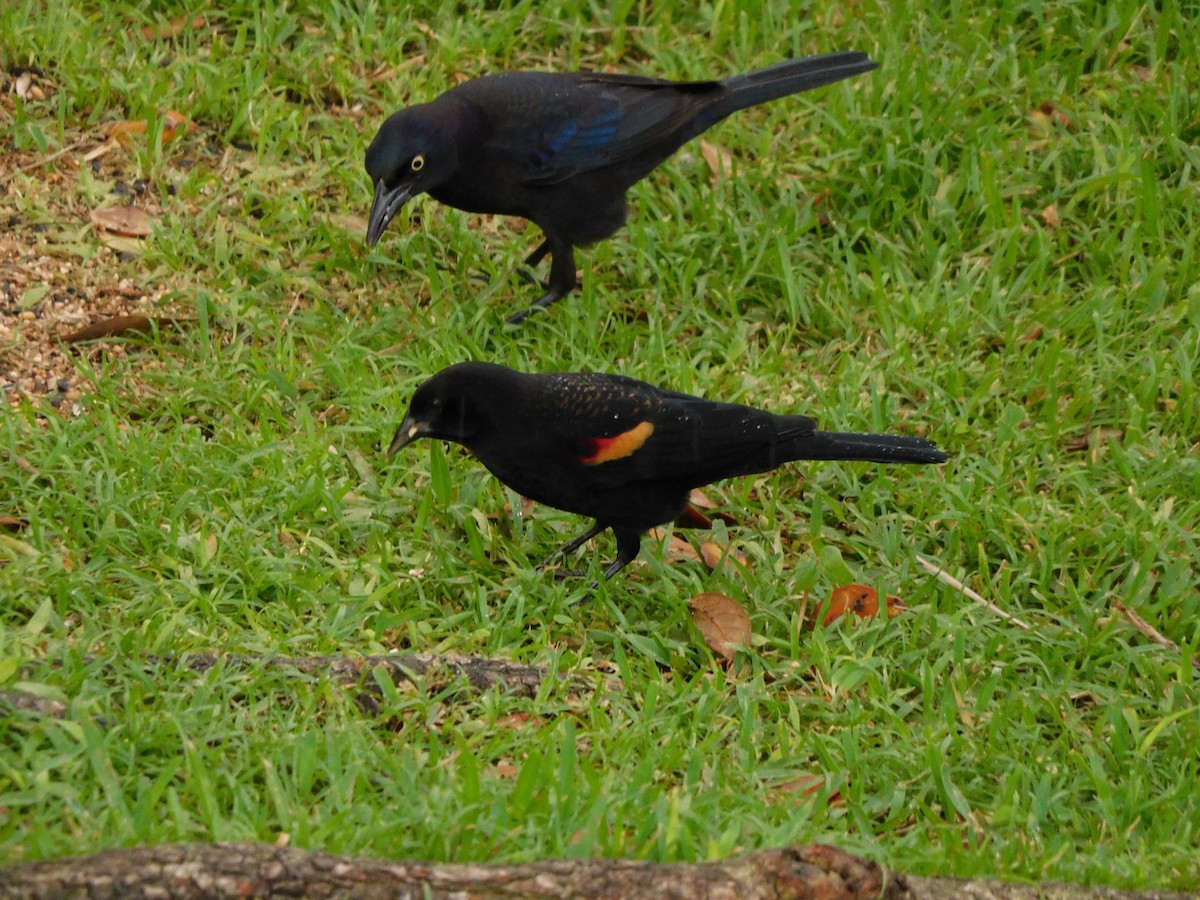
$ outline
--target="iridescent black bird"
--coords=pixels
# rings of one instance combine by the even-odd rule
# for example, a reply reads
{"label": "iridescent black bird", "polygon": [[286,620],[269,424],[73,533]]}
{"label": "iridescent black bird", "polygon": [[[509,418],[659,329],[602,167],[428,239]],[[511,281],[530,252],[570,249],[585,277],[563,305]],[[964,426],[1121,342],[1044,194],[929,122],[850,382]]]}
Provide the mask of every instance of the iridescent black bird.
{"label": "iridescent black bird", "polygon": [[491,75],[465,82],[429,102],[399,110],[384,122],[366,152],[365,165],[375,191],[366,240],[373,247],[398,211],[411,198],[423,192],[446,204],[466,211],[523,217],[537,224],[546,236],[524,262],[534,266],[549,254],[553,258],[545,293],[531,308],[510,318],[512,325],[562,298],[576,286],[574,247],[590,244],[614,234],[627,218],[626,192],[688,141],[738,110],[839,81],[877,68],[877,64],[861,52],[841,52],[789,61],[721,81],[677,82],[622,74],[513,72]]}
{"label": "iridescent black bird", "polygon": [[492,363],[466,362],[442,370],[419,387],[390,447],[390,455],[422,436],[464,444],[504,484],[539,503],[595,518],[595,526],[554,554],[571,552],[608,527],[617,540],[617,557],[604,572],[609,579],[637,557],[643,532],[674,519],[687,507],[690,490],[727,477],[765,472],[793,460],[863,460],[882,463],[942,463],[948,458],[932,441],[913,436],[819,432],[813,419],[799,415],[776,415],[746,406],[712,401],[659,388],[624,376],[594,373],[524,374]]}

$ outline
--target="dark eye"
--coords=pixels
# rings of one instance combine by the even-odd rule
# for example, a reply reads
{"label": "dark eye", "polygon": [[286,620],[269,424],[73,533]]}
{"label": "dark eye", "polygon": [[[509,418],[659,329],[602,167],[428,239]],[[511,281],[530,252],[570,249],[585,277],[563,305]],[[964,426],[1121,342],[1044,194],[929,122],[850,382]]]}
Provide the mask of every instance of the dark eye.
{"label": "dark eye", "polygon": [[414,156],[410,164],[412,171],[417,172],[421,171],[425,165],[425,157],[419,154]]}

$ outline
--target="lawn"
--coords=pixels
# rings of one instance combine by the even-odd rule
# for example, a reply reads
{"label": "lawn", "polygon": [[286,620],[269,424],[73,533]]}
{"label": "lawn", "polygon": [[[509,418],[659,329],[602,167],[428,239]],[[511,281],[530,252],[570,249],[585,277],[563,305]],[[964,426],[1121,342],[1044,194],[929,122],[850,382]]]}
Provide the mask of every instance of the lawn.
{"label": "lawn", "polygon": [[[1200,538],[1200,128],[1198,32],[1175,4],[1007,2],[985,12],[947,3],[620,3],[380,4],[375,2],[86,4],[8,0],[0,9],[0,316],[0,377],[12,402],[0,406],[0,688],[64,702],[66,715],[0,714],[0,864],[158,842],[247,840],[397,858],[522,861],[553,856],[704,860],[795,842],[824,841],[911,872],[1189,889],[1200,879],[1200,686]],[[923,432],[953,455],[942,468],[818,462],[716,484],[706,492],[728,519],[705,531],[674,529],[688,545],[711,540],[734,557],[716,570],[648,538],[638,563],[581,603],[615,547],[605,534],[574,559],[590,577],[559,580],[533,566],[590,523],[539,505],[531,511],[458,447],[423,442],[390,459],[383,454],[417,384],[442,367],[472,357],[527,370],[610,370],[705,396],[816,416],[827,429]],[[370,199],[362,152],[387,114],[474,75],[511,68],[605,68],[684,80],[716,77],[836,48],[870,52],[879,71],[739,114],[690,145],[631,192],[632,220],[616,237],[579,253],[583,289],[515,331],[496,328],[537,294],[515,271],[541,235],[526,224],[414,200],[373,250],[363,242]],[[268,657],[394,653],[474,654],[547,668],[536,697],[442,685],[381,685],[378,711],[332,679],[267,664]],[[70,398],[15,387],[35,327],[54,327],[55,295],[68,292],[164,317],[153,333],[54,350],[72,367]],[[729,666],[706,646],[687,601],[705,590],[729,595],[749,611],[754,640]],[[903,599],[900,615],[810,627],[812,608],[850,582]],[[150,213],[153,235],[116,241],[92,224],[92,211],[131,204]],[[197,673],[161,659],[185,653],[235,654],[244,661]],[[920,555],[1029,626],[1026,630],[925,571]],[[89,160],[116,122],[149,123]],[[1122,611],[1130,608],[1177,646],[1157,644]],[[168,109],[196,128],[166,129]]]}

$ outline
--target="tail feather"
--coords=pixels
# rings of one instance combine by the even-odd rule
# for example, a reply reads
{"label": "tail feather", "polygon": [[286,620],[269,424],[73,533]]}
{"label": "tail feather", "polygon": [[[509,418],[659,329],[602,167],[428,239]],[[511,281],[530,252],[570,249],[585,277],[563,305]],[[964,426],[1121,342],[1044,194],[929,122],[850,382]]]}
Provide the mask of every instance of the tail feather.
{"label": "tail feather", "polygon": [[882,463],[936,464],[945,462],[949,457],[932,441],[918,437],[903,435],[860,433],[816,432],[804,436],[794,447],[795,459],[860,460]]}
{"label": "tail feather", "polygon": [[723,117],[741,109],[771,101],[782,97],[820,87],[878,68],[878,64],[862,52],[846,51],[790,60],[756,71],[731,77],[721,82],[728,91],[727,98],[719,113]]}

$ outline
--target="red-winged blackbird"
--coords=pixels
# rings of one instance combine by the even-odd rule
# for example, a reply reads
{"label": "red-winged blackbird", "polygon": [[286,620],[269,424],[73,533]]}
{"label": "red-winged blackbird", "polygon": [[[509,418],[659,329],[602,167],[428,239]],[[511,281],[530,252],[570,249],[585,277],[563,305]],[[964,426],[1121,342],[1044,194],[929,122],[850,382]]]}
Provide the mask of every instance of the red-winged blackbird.
{"label": "red-winged blackbird", "polygon": [[678,82],[620,74],[521,72],[500,73],[470,80],[423,104],[404,108],[385,120],[365,154],[365,166],[375,190],[366,241],[373,247],[401,207],[411,198],[425,192],[445,204],[468,211],[518,216],[537,223],[546,238],[525,260],[531,266],[551,255],[550,276],[543,295],[532,308],[509,319],[511,325],[565,296],[577,285],[573,247],[591,244],[616,232],[627,216],[626,191],[693,138],[738,110],[832,83],[878,67],[863,53],[843,52],[792,60],[720,81]]}
{"label": "red-winged blackbird", "polygon": [[888,463],[943,463],[948,457],[931,441],[913,436],[819,432],[813,419],[799,415],[777,415],[742,405],[712,401],[663,389],[624,376],[596,373],[525,374],[490,363],[466,362],[443,369],[419,387],[388,451],[390,456],[421,436],[452,441],[467,447],[499,479],[521,495],[549,506],[595,518],[596,526],[555,553],[569,553],[608,527],[617,538],[617,557],[604,572],[609,579],[638,556],[641,535],[653,527],[673,520],[687,507],[690,490],[724,478],[768,471],[794,459],[861,460]]}

